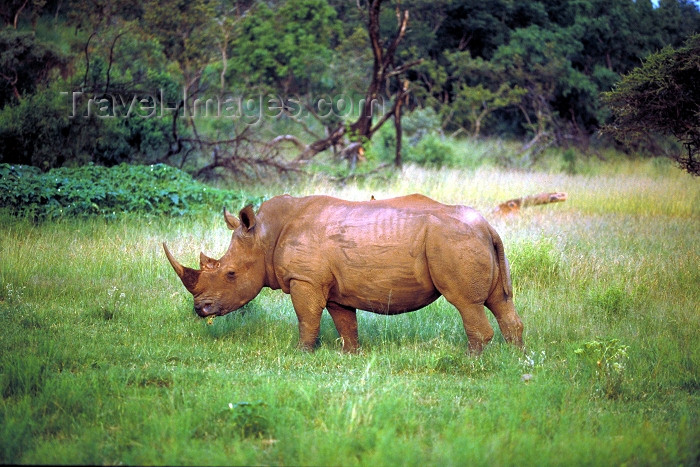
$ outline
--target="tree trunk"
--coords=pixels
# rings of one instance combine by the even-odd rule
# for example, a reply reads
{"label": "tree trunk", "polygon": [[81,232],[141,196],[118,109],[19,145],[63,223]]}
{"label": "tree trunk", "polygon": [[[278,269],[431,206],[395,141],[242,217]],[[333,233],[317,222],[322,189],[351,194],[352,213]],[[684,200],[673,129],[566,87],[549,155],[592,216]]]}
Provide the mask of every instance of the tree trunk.
{"label": "tree trunk", "polygon": [[26,6],[27,5],[29,0],[25,0],[25,1],[20,7],[14,16],[13,25],[13,26],[16,31],[18,24],[19,18],[22,11]]}
{"label": "tree trunk", "polygon": [[400,93],[397,98],[393,113],[396,135],[396,148],[394,165],[399,169],[402,165],[402,156],[401,152],[402,148],[402,133],[401,114],[403,105],[408,96],[409,84],[409,80],[404,80]]}
{"label": "tree trunk", "polygon": [[[320,152],[340,143],[347,135],[351,141],[359,142],[371,139],[372,136],[388,118],[394,116],[397,132],[401,132],[401,126],[400,122],[402,101],[408,93],[408,84],[407,80],[395,95],[391,111],[373,125],[374,107],[379,100],[389,79],[397,77],[419,63],[419,60],[398,66],[394,66],[394,55],[406,31],[409,15],[408,11],[397,12],[398,25],[396,34],[392,41],[384,48],[381,43],[379,17],[382,0],[373,0],[367,3],[368,13],[368,32],[373,55],[373,64],[372,77],[363,102],[358,119],[347,128],[343,123],[327,136],[308,145],[297,158],[297,162],[305,161],[310,159]],[[397,138],[397,161],[400,166],[400,138]]]}

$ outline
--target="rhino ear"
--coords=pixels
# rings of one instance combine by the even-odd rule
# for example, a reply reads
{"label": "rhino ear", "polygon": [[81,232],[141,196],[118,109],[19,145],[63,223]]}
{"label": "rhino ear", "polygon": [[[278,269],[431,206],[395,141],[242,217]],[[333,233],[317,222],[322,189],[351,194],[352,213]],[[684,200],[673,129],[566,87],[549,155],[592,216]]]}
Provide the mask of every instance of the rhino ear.
{"label": "rhino ear", "polygon": [[244,227],[247,232],[253,229],[256,224],[256,217],[252,205],[248,205],[239,212],[240,221]]}
{"label": "rhino ear", "polygon": [[227,225],[227,226],[230,230],[234,230],[240,225],[240,221],[233,215],[224,207],[223,212],[225,221]]}
{"label": "rhino ear", "polygon": [[202,252],[200,252],[200,268],[203,269],[214,269],[218,267],[219,267],[219,262],[216,260],[207,256]]}

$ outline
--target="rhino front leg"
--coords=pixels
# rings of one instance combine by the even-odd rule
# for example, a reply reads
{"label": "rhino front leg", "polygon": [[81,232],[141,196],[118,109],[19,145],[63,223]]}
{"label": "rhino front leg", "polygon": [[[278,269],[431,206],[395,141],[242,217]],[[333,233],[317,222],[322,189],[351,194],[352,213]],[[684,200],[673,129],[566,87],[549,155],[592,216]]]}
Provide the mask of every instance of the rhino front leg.
{"label": "rhino front leg", "polygon": [[359,344],[358,341],[358,334],[356,310],[350,307],[346,307],[333,302],[328,302],[326,307],[333,320],[336,328],[341,338],[343,351],[351,353],[357,352]]}
{"label": "rhino front leg", "polygon": [[326,305],[326,295],[317,287],[307,282],[296,280],[290,281],[290,293],[292,301],[299,323],[299,347],[303,350],[312,351],[315,349],[320,329],[320,323],[323,310]]}

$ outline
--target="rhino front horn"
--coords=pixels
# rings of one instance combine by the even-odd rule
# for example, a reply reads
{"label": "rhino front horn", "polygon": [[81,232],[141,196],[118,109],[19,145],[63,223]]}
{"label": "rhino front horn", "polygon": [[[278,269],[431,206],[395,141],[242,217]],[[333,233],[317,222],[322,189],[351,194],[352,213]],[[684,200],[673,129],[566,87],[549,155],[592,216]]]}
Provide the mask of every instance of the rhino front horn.
{"label": "rhino front horn", "polygon": [[168,249],[166,243],[163,241],[163,247],[168,260],[185,287],[190,293],[194,293],[194,289],[199,278],[201,271],[192,269],[181,265],[173,256]]}

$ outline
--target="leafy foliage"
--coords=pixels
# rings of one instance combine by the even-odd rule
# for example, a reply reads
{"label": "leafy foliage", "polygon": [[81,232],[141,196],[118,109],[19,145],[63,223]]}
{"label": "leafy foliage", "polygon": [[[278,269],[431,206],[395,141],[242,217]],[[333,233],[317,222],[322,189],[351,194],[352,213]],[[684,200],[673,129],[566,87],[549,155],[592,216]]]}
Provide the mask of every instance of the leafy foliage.
{"label": "leafy foliage", "polygon": [[102,118],[85,114],[86,100],[76,102],[76,116],[72,116],[71,95],[61,94],[61,86],[54,85],[23,98],[17,105],[8,105],[0,110],[0,161],[6,163],[32,165],[45,170],[66,165],[86,164],[91,162],[108,166],[130,161],[139,162],[150,162],[156,160],[158,155],[166,151],[168,146],[167,129],[170,122],[160,118]]}
{"label": "leafy foliage", "polygon": [[53,69],[62,69],[66,67],[67,59],[54,49],[52,45],[39,42],[32,33],[19,31],[8,27],[0,29],[0,79],[0,108],[9,102],[21,100],[23,95],[34,93],[38,87],[47,83]]}
{"label": "leafy foliage", "polygon": [[413,147],[411,147],[406,156],[406,160],[423,165],[436,167],[443,166],[453,166],[457,163],[457,158],[453,147],[447,143],[443,137],[434,133],[429,133],[424,137]]}
{"label": "leafy foliage", "polygon": [[611,88],[622,73],[629,72],[647,55],[666,44],[679,44],[690,31],[697,31],[700,11],[688,1],[664,1],[656,8],[648,1],[614,0],[585,0],[574,2],[532,1],[528,2],[441,2],[439,7],[433,2],[413,2],[412,15],[428,22],[444,15],[427,39],[413,45],[415,56],[430,56],[416,75],[422,87],[413,93],[421,105],[435,107],[444,118],[445,130],[463,129],[473,134],[503,134],[532,137],[539,135],[538,145],[574,143],[585,147],[589,138],[606,119],[606,106],[598,94]]}
{"label": "leafy foliage", "polygon": [[[44,170],[65,165],[165,162],[203,175],[211,165],[238,176],[257,164],[281,169],[286,153],[268,142],[281,135],[298,147],[327,138],[351,116],[334,111],[325,116],[318,105],[365,96],[375,48],[368,33],[368,14],[359,3],[336,0],[289,0],[273,2],[211,0],[143,2],[132,0],[54,2],[13,0],[0,8],[0,17],[7,25],[0,35],[0,162],[36,165]],[[392,45],[396,36],[397,11],[411,12],[403,40],[383,52],[391,60],[376,96],[391,97],[406,86],[404,113],[430,109],[439,118],[439,132],[464,132],[473,137],[488,136],[530,139],[522,151],[538,155],[549,145],[588,147],[588,142],[608,116],[608,104],[599,97],[648,55],[664,46],[679,47],[690,34],[698,34],[700,10],[688,0],[664,0],[654,6],[650,0],[510,1],[412,1],[385,2],[380,14],[378,45]],[[60,92],[83,92],[82,115],[86,99],[132,99],[154,94],[173,112],[163,118],[68,118],[69,106]],[[189,118],[184,111],[210,99],[232,97],[239,103],[225,118]],[[286,103],[273,118],[263,108],[268,95]],[[241,106],[261,117],[247,122]],[[348,142],[332,140],[336,149]],[[105,105],[109,113],[117,104]]]}
{"label": "leafy foliage", "polygon": [[614,113],[614,122],[606,127],[607,131],[626,141],[647,137],[649,133],[654,131],[673,136],[687,148],[687,155],[677,155],[677,160],[684,169],[695,175],[700,175],[700,96],[700,85],[698,79],[698,71],[700,67],[700,33],[689,38],[684,46],[676,50],[668,47],[659,52],[648,57],[644,64],[626,75],[614,90],[603,95]]}
{"label": "leafy foliage", "polygon": [[288,0],[274,10],[262,1],[257,5],[253,14],[247,16],[241,21],[240,32],[233,42],[231,47],[238,52],[231,59],[230,72],[236,83],[266,84],[285,94],[312,91],[322,92],[334,87],[334,77],[330,75],[327,64],[333,57],[332,46],[339,34],[339,23],[334,10],[325,0]]}
{"label": "leafy foliage", "polygon": [[619,339],[612,339],[606,340],[593,340],[585,343],[579,348],[574,351],[586,369],[594,374],[595,384],[595,394],[602,395],[608,398],[615,398],[619,396],[621,392],[625,369],[628,357],[627,353],[629,346],[622,344]]}
{"label": "leafy foliage", "polygon": [[71,217],[84,217],[97,216],[110,219],[128,213],[151,215],[176,215],[195,214],[227,205],[241,205],[260,201],[241,192],[213,188],[193,180],[191,176],[179,170],[163,164],[146,166],[122,164],[111,168],[89,165],[78,168],[57,168],[44,173],[31,166],[0,164],[0,207],[6,208],[14,215],[31,217],[38,220]]}

